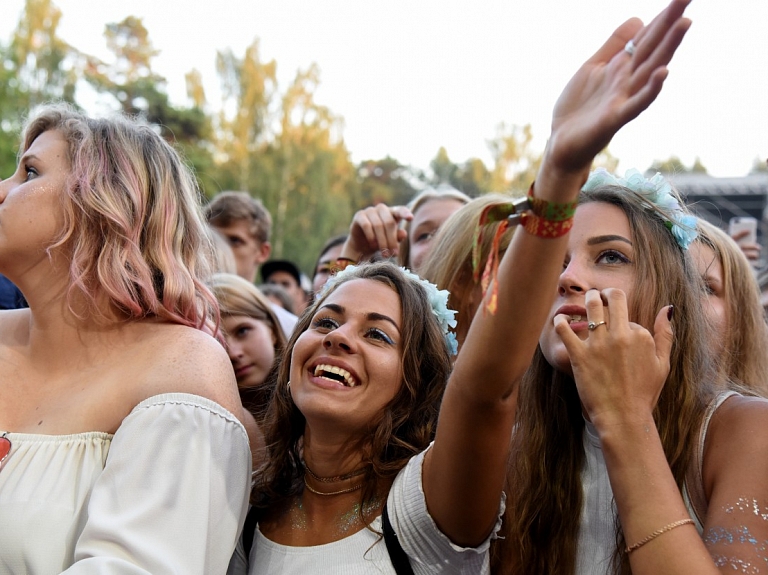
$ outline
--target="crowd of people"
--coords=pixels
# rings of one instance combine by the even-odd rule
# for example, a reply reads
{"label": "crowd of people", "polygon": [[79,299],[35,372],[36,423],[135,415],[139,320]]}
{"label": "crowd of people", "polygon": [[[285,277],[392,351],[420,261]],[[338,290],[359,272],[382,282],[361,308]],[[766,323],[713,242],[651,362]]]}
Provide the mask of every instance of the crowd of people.
{"label": "crowd of people", "polygon": [[309,279],[291,261],[270,259],[271,217],[261,202],[245,192],[221,192],[203,207],[194,179],[175,150],[150,127],[126,118],[92,119],[62,104],[37,110],[23,132],[18,170],[0,183],[0,304],[0,433],[0,574],[262,574],[281,573],[374,574],[589,574],[768,573],[768,329],[751,260],[757,253],[692,214],[663,176],[590,170],[595,157],[621,128],[641,114],[660,94],[671,61],[691,23],[684,15],[689,0],[673,0],[650,24],[627,19],[574,75],[555,104],[551,133],[536,180],[524,199],[494,194],[472,199],[453,189],[427,190],[406,206],[374,205],[356,213],[346,234],[328,239]]}

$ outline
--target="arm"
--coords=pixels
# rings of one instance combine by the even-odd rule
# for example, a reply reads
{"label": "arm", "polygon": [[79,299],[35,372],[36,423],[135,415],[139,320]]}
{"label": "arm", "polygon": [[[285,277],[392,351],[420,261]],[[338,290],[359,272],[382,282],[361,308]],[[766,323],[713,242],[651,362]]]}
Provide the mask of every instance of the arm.
{"label": "arm", "polygon": [[[444,395],[434,448],[427,453],[424,470],[424,488],[428,508],[441,530],[459,545],[477,545],[489,535],[496,518],[504,480],[514,415],[518,382],[529,364],[550,308],[567,246],[567,238],[545,239],[518,230],[499,267],[498,309],[495,315],[478,313],[473,322]],[[535,196],[551,202],[562,203],[575,201],[595,155],[607,145],[617,130],[644,110],[658,96],[667,73],[667,66],[690,24],[682,15],[688,1],[673,0],[669,7],[646,28],[635,18],[621,25],[591,59],[586,62],[567,85],[554,110],[552,132],[536,182]],[[626,42],[633,38],[638,47],[633,57],[623,49]]]}
{"label": "arm", "polygon": [[125,575],[144,575],[225,573],[236,542],[236,538],[245,516],[250,479],[250,452],[245,431],[235,417],[215,403],[195,395],[180,393],[170,393],[150,398],[138,405],[124,421],[114,436],[103,472],[94,485],[88,506],[87,521],[74,550],[74,564],[65,572],[69,575],[103,572]]}

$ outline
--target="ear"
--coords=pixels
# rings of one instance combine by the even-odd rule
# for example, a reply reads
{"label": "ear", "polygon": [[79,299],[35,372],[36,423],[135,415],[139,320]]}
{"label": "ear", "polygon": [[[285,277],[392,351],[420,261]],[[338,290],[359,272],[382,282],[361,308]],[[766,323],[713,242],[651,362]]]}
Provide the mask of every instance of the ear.
{"label": "ear", "polygon": [[271,242],[262,242],[260,245],[255,257],[255,263],[259,264],[263,263],[268,260],[271,253]]}

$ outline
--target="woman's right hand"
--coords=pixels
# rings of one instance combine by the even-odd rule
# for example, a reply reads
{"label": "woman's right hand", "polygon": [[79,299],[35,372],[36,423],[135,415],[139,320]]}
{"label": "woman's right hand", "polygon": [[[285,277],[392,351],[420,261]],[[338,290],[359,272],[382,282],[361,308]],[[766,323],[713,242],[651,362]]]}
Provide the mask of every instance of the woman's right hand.
{"label": "woman's right hand", "polygon": [[383,203],[357,211],[350,226],[350,232],[340,255],[358,261],[370,258],[375,252],[380,251],[383,257],[391,257],[398,254],[399,243],[406,237],[406,231],[400,228],[400,221],[409,221],[414,217],[406,206],[389,207]]}
{"label": "woman's right hand", "polygon": [[[637,18],[630,19],[617,28],[601,48],[578,70],[559,97],[553,113],[552,132],[545,160],[549,162],[548,169],[554,169],[561,173],[581,172],[589,169],[595,156],[606,147],[619,129],[637,116],[655,100],[667,75],[667,67],[690,25],[690,21],[682,15],[691,0],[674,0],[646,26]],[[631,39],[634,43],[636,51],[632,54],[624,48]]]}

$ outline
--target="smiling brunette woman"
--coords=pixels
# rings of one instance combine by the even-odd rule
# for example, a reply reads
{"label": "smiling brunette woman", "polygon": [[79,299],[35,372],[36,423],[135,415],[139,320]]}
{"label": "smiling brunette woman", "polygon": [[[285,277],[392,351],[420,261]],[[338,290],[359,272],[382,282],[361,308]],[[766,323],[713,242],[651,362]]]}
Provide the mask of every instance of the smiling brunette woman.
{"label": "smiling brunette woman", "polygon": [[[566,249],[575,203],[593,160],[620,127],[641,113],[659,95],[668,64],[690,24],[682,15],[687,2],[676,0],[646,28],[638,19],[627,20],[574,76],[555,106],[552,132],[529,204],[521,215],[525,226],[515,234],[498,268],[497,281],[484,300],[496,313],[477,313],[446,385],[454,339],[446,337],[454,315],[446,309],[447,294],[389,263],[352,267],[337,275],[297,326],[283,357],[265,427],[268,461],[256,474],[253,498],[257,526],[233,557],[229,574],[311,573],[328,574],[434,573],[487,574],[489,544],[498,529],[519,381],[530,364],[541,329],[548,317]],[[639,46],[632,54],[624,47],[632,40]]]}
{"label": "smiling brunette woman", "polygon": [[43,108],[25,129],[18,171],[0,183],[0,270],[21,289],[31,308],[0,313],[0,570],[5,574],[47,573],[184,574],[223,573],[247,507],[250,464],[248,441],[244,428],[235,416],[241,409],[231,365],[221,345],[209,333],[217,314],[214,297],[203,284],[211,251],[199,211],[195,182],[174,150],[150,128],[124,119],[92,120],[64,106]]}

